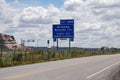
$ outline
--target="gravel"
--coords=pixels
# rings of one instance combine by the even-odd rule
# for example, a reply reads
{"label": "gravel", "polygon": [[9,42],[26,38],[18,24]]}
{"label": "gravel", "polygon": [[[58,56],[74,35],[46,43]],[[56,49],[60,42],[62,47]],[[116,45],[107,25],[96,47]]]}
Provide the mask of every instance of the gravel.
{"label": "gravel", "polygon": [[120,80],[120,68],[117,73],[112,77],[112,80]]}

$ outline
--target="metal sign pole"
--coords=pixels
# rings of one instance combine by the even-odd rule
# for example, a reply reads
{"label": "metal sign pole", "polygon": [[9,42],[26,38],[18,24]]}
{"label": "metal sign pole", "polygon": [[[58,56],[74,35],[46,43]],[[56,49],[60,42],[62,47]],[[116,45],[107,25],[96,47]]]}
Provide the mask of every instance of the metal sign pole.
{"label": "metal sign pole", "polygon": [[54,40],[53,41],[53,52],[55,58],[55,51]]}
{"label": "metal sign pole", "polygon": [[70,37],[69,40],[69,51],[70,53],[71,44]]}
{"label": "metal sign pole", "polygon": [[69,53],[71,57],[71,51],[70,53],[71,47],[71,41],[69,37]]}
{"label": "metal sign pole", "polygon": [[59,47],[58,41],[58,37],[57,39],[57,51]]}

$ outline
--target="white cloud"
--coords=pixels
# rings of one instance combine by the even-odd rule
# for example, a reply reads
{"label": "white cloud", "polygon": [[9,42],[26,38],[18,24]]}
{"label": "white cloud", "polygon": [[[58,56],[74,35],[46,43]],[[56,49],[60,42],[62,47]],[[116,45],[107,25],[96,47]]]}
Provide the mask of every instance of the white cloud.
{"label": "white cloud", "polygon": [[64,4],[65,9],[68,10],[72,11],[73,10],[78,10],[83,3],[83,1],[81,0],[66,0]]}
{"label": "white cloud", "polygon": [[[120,0],[108,0],[110,1],[106,0],[98,0],[98,3],[101,4],[109,5],[118,4],[120,3]],[[96,2],[97,2],[97,1],[96,0]]]}
{"label": "white cloud", "polygon": [[[0,0],[0,14],[5,15],[3,14],[5,14],[7,4],[6,3],[4,0]],[[0,16],[1,16],[2,15],[0,15]]]}
{"label": "white cloud", "polygon": [[[4,27],[0,27],[1,31],[1,32],[10,34],[14,35],[17,39],[18,42],[20,39],[21,38],[32,39],[30,38],[39,39],[39,37],[42,41],[39,43],[42,45],[46,44],[46,40],[49,39],[52,41],[52,24],[59,24],[59,21],[60,19],[71,18],[75,19],[75,40],[72,44],[73,46],[82,47],[96,47],[107,46],[120,47],[120,42],[119,44],[120,38],[120,13],[120,0],[65,0],[63,7],[59,8],[56,7],[52,4],[48,5],[48,7],[39,6],[35,6],[25,7],[23,9],[15,8],[15,6],[13,5],[7,4],[4,0],[0,0],[0,24]],[[67,41],[63,42],[63,44],[61,40],[61,44],[67,46]],[[15,3],[13,4],[19,4],[19,2]]]}
{"label": "white cloud", "polygon": [[36,20],[40,19],[44,19],[47,13],[47,10],[41,7],[27,7],[29,8],[25,8],[22,13],[22,15],[21,15],[23,20],[26,21]]}
{"label": "white cloud", "polygon": [[23,20],[25,22],[30,22],[31,24],[31,22],[35,23],[44,24],[52,23],[52,21],[56,18],[58,13],[59,13],[59,9],[55,7],[52,5],[51,5],[46,9],[44,8],[40,6],[41,7],[29,7],[24,9],[21,15],[21,20]]}

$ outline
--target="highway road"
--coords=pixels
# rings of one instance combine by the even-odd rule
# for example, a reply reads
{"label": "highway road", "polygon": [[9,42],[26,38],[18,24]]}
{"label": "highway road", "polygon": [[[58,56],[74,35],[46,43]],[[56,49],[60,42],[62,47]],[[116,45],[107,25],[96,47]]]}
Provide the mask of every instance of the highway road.
{"label": "highway road", "polygon": [[115,54],[117,55],[104,55],[88,57],[82,58],[70,59],[66,60],[62,60],[50,62],[41,63],[26,65],[13,67],[5,68],[0,68],[0,80],[87,80],[91,79],[92,80],[93,77],[97,76],[102,73],[104,73],[104,71],[109,70],[111,68],[120,64],[120,54]]}

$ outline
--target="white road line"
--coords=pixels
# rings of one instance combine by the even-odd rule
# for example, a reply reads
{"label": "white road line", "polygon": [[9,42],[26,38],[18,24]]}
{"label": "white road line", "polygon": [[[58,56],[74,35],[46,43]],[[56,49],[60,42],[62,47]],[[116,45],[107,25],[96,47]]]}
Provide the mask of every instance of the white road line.
{"label": "white road line", "polygon": [[118,63],[115,63],[99,71],[87,77],[87,79],[89,79],[105,71],[115,66],[116,65],[120,64],[120,62],[116,62]]}

